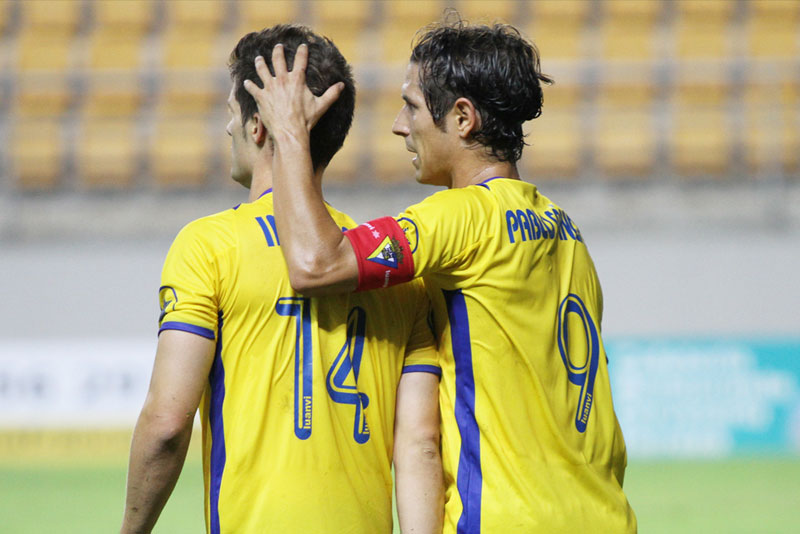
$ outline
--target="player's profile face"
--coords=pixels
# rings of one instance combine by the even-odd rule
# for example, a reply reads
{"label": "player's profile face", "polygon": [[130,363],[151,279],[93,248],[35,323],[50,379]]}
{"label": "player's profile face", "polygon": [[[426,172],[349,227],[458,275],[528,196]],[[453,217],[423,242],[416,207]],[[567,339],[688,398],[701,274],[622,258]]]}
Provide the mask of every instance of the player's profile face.
{"label": "player's profile face", "polygon": [[238,183],[248,188],[250,187],[252,179],[252,165],[248,157],[246,133],[245,132],[241,114],[241,109],[235,95],[235,84],[231,89],[227,102],[227,106],[229,117],[229,121],[225,130],[231,138],[231,178]]}
{"label": "player's profile face", "polygon": [[419,84],[419,66],[413,62],[408,65],[405,80],[402,87],[401,94],[404,104],[395,120],[392,129],[393,133],[404,138],[407,150],[415,154],[411,162],[416,169],[415,177],[418,182],[433,185],[449,185],[450,173],[446,163],[449,159],[450,153],[448,146],[446,133],[437,127],[426,104],[424,96]]}

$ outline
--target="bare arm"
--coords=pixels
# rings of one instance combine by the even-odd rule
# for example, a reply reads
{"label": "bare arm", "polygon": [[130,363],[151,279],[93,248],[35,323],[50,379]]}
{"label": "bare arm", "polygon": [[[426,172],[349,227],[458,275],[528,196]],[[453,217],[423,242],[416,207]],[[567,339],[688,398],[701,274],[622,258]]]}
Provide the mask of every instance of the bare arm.
{"label": "bare arm", "polygon": [[160,334],[149,391],[134,431],[130,455],[125,510],[121,533],[149,533],[156,522],[176,483],[182,468],[190,440],[193,421],[212,365],[214,353],[214,341],[190,333],[173,330],[166,330]]}
{"label": "bare arm", "polygon": [[440,428],[438,397],[439,377],[433,374],[421,372],[403,374],[398,387],[395,426],[394,460],[397,506],[401,532],[418,534],[441,533],[444,509],[444,495],[442,466],[439,446]]}
{"label": "bare arm", "polygon": [[315,97],[306,86],[305,75],[308,53],[308,47],[302,44],[297,50],[292,71],[288,72],[282,45],[277,45],[272,52],[272,64],[276,76],[271,75],[263,58],[256,58],[256,69],[264,86],[263,90],[248,79],[243,85],[257,102],[261,119],[267,127],[274,144],[273,170],[274,202],[277,229],[288,268],[291,285],[297,291],[307,295],[315,295],[348,292],[356,288],[358,280],[358,267],[352,247],[328,212],[322,196],[321,174],[315,176],[310,155],[310,131],[317,121],[338,97],[343,87],[341,83],[334,85],[319,97]]}

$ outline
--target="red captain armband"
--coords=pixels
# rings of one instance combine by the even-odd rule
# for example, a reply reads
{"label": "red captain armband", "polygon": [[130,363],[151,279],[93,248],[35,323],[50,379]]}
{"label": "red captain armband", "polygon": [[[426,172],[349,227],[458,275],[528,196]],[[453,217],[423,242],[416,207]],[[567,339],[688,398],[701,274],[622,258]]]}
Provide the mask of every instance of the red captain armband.
{"label": "red captain armband", "polygon": [[350,241],[356,255],[359,273],[357,291],[368,290],[386,287],[409,281],[414,278],[414,261],[408,241],[403,230],[395,219],[387,216],[360,225],[343,233]]}

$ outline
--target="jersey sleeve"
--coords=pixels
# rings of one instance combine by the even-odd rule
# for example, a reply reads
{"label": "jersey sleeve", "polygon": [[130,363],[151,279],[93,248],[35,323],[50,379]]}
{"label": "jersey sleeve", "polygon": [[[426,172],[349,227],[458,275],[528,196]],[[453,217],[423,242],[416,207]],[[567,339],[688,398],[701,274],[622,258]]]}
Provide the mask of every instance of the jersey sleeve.
{"label": "jersey sleeve", "polygon": [[414,325],[406,347],[403,369],[403,373],[412,372],[428,372],[441,377],[441,369],[435,340],[429,319],[431,311],[430,301],[421,280],[414,280],[410,285],[414,286],[413,290],[418,294],[418,305],[414,307],[415,311]]}
{"label": "jersey sleeve", "polygon": [[159,301],[161,312],[159,319],[159,333],[165,330],[181,330],[215,340],[218,324],[218,301],[217,297],[218,271],[215,261],[215,257],[202,223],[196,221],[186,226],[178,235],[171,246],[164,263],[159,291]]}
{"label": "jersey sleeve", "polygon": [[465,189],[442,191],[409,208],[395,218],[385,217],[367,222],[345,233],[353,247],[359,268],[358,290],[372,289],[391,286],[431,272],[446,271],[460,264],[476,249],[482,238],[478,230],[485,213],[475,192]]}
{"label": "jersey sleeve", "polygon": [[440,192],[405,210],[396,219],[404,234],[413,259],[414,276],[422,276],[429,273],[448,271],[462,263],[477,246],[482,236],[476,230],[485,211],[478,206],[474,192],[463,189]]}

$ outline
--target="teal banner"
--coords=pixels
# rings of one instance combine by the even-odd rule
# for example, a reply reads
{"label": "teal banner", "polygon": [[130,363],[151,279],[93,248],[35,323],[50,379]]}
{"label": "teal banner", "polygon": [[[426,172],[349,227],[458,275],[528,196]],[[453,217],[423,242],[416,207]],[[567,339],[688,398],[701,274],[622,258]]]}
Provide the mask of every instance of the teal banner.
{"label": "teal banner", "polygon": [[626,439],[629,458],[692,458],[727,457],[737,455],[800,455],[800,338],[764,339],[612,339],[605,342],[613,391],[615,408]]}

